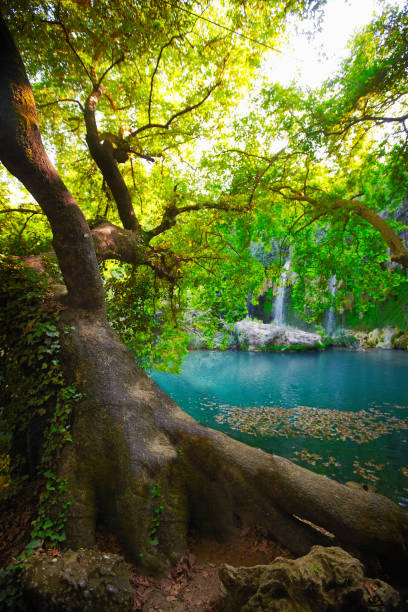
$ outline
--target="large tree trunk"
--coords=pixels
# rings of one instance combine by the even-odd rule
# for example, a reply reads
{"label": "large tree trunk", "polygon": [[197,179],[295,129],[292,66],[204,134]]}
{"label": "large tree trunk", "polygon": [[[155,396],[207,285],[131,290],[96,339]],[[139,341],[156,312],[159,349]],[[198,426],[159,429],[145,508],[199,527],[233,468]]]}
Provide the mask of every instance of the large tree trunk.
{"label": "large tree trunk", "polygon": [[[329,538],[299,519],[307,520],[330,531],[339,543],[378,557],[397,570],[407,559],[408,517],[399,507],[381,495],[351,488],[300,467],[285,459],[247,446],[223,434],[200,425],[180,409],[135,363],[131,354],[121,343],[103,318],[96,318],[81,310],[64,312],[63,323],[76,327],[66,339],[64,348],[67,370],[87,396],[76,409],[73,427],[73,443],[65,447],[60,474],[68,478],[71,514],[68,526],[69,544],[75,546],[93,546],[97,522],[105,524],[115,533],[126,552],[136,561],[152,568],[171,555],[185,550],[190,529],[218,538],[227,538],[236,526],[258,525],[296,554],[303,554],[315,543],[334,543]],[[149,537],[156,510],[161,504],[160,523],[155,544]],[[155,497],[156,486],[160,484],[160,495]]]}

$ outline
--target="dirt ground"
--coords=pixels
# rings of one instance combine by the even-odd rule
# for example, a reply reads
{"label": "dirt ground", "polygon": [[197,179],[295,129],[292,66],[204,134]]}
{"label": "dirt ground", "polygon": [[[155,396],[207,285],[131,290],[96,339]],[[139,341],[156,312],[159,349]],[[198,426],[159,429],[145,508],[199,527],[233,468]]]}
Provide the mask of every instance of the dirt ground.
{"label": "dirt ground", "polygon": [[[129,562],[128,564],[133,595],[133,612],[222,612],[225,593],[223,586],[218,577],[218,569],[224,562],[237,567],[271,563],[277,557],[293,557],[288,551],[256,529],[237,529],[231,538],[224,543],[201,537],[191,537],[189,544],[189,550],[162,576],[147,576]],[[7,566],[30,540],[31,524],[36,515],[38,499],[38,487],[33,485],[26,488],[24,495],[14,496],[0,504],[0,567]],[[98,532],[95,549],[99,551],[123,554],[114,537],[106,532]],[[408,601],[408,588],[401,591],[402,601]],[[50,548],[47,552],[54,556],[60,554],[59,550]]]}
{"label": "dirt ground", "polygon": [[[225,593],[218,576],[218,567],[225,562],[236,567],[269,563],[278,556],[290,557],[290,553],[274,542],[269,540],[259,530],[237,529],[228,542],[220,543],[210,539],[196,537],[191,539],[188,552],[172,566],[164,576],[154,577],[144,575],[132,564],[128,563],[133,591],[133,611],[154,612],[216,612],[222,609],[222,600]],[[4,567],[14,560],[18,554],[30,540],[31,522],[36,518],[38,499],[38,483],[25,488],[24,493],[2,501],[0,505],[0,567]],[[95,548],[100,551],[122,554],[117,542],[109,533],[101,532],[98,536]],[[53,555],[58,554],[58,550],[54,548],[47,551]]]}
{"label": "dirt ground", "polygon": [[181,558],[165,577],[159,578],[145,577],[131,567],[131,580],[134,591],[134,611],[179,612],[216,612],[222,610],[222,601],[225,595],[224,588],[218,577],[218,568],[223,562],[235,566],[244,566],[269,563],[278,556],[290,557],[290,553],[255,530],[238,530],[227,543],[218,543],[213,540],[202,538],[196,538],[191,540],[189,552]]}
{"label": "dirt ground", "polygon": [[6,567],[13,559],[13,557],[23,550],[25,546],[30,540],[30,535],[32,528],[31,522],[37,517],[38,497],[38,483],[33,483],[24,489],[24,493],[20,495],[16,495],[7,499],[0,500],[0,567]]}

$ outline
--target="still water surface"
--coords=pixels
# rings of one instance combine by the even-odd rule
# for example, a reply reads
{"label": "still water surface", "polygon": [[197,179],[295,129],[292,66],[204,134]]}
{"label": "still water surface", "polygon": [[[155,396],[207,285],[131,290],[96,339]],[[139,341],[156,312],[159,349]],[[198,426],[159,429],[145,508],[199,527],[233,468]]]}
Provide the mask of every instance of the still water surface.
{"label": "still water surface", "polygon": [[350,480],[373,486],[380,492],[392,498],[402,505],[408,507],[408,352],[392,350],[373,350],[362,352],[337,349],[319,352],[283,353],[194,351],[189,354],[179,375],[154,372],[151,376],[186,412],[205,425],[221,430],[235,438],[264,450],[284,456],[314,470],[344,482]]}

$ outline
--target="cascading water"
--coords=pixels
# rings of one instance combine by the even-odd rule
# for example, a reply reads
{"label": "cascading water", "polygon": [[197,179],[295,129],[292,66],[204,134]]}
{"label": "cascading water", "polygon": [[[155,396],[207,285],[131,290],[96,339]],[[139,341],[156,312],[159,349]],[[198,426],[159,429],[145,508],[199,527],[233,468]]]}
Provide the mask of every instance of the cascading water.
{"label": "cascading water", "polygon": [[326,312],[326,319],[325,324],[326,334],[329,336],[334,336],[336,329],[336,324],[334,304],[334,300],[336,293],[336,275],[332,275],[329,281],[328,288],[329,292],[332,297],[330,306]]}
{"label": "cascading water", "polygon": [[283,267],[280,279],[279,278],[278,289],[275,298],[274,303],[273,314],[273,318],[272,323],[278,326],[281,326],[285,324],[285,307],[286,289],[286,285],[291,264],[291,258],[289,257],[286,261]]}

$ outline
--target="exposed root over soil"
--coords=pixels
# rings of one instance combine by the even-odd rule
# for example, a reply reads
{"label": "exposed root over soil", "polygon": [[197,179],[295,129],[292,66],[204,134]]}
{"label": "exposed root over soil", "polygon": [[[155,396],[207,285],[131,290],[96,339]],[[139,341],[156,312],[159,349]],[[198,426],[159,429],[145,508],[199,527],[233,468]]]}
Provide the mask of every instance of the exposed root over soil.
{"label": "exposed root over soil", "polygon": [[[177,560],[164,576],[150,576],[140,573],[140,569],[129,563],[134,599],[134,611],[215,612],[222,609],[222,600],[226,594],[218,575],[219,566],[224,563],[237,567],[271,563],[277,557],[292,557],[289,551],[265,536],[262,530],[244,528],[235,530],[228,541],[218,542],[213,539],[196,536],[190,538],[188,552]],[[122,554],[116,539],[111,533],[99,531],[95,548],[101,551]]]}
{"label": "exposed root over soil", "polygon": [[208,538],[199,537],[191,539],[189,552],[180,558],[171,570],[163,577],[159,578],[142,576],[134,567],[131,571],[131,579],[134,592],[134,611],[215,612],[222,610],[222,602],[225,596],[225,591],[218,575],[219,566],[225,562],[236,567],[270,563],[278,556],[291,557],[290,553],[278,544],[264,537],[261,531],[254,529],[238,529],[228,541],[221,543]]}

